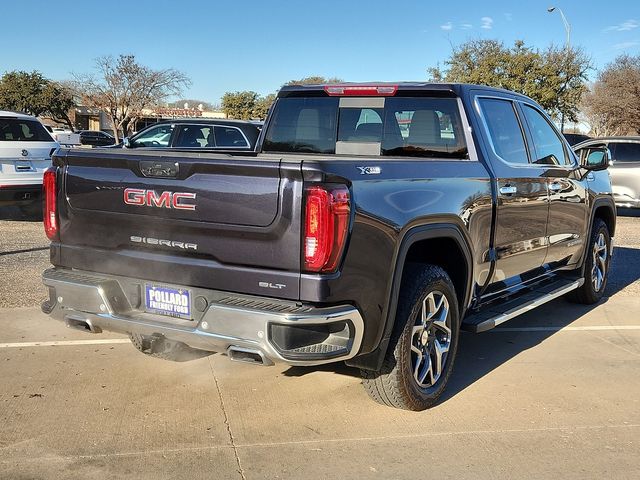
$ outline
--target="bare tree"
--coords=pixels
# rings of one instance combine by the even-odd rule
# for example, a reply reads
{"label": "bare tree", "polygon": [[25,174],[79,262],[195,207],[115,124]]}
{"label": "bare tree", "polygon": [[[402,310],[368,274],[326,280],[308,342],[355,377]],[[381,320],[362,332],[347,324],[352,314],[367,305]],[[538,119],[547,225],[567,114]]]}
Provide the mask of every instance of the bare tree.
{"label": "bare tree", "polygon": [[181,94],[183,89],[191,84],[189,77],[174,69],[154,70],[138,63],[133,55],[121,55],[116,58],[112,56],[104,56],[96,59],[96,74],[73,75],[76,90],[85,105],[103,110],[110,118],[117,141],[120,131],[124,136],[133,127],[145,108],[153,107],[165,102],[168,97]]}
{"label": "bare tree", "polygon": [[584,98],[583,103],[583,109],[592,128],[592,133],[598,136],[640,134],[640,56],[621,55],[599,72],[597,78]]}

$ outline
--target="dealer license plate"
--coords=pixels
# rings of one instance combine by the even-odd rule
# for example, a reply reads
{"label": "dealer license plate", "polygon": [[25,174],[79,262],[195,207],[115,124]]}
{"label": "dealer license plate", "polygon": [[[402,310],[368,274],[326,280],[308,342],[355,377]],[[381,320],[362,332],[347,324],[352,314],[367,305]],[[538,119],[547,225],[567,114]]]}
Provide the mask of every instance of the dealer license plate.
{"label": "dealer license plate", "polygon": [[147,284],[145,287],[145,306],[147,312],[155,313],[183,319],[191,319],[191,295],[189,290],[185,289],[177,289]]}

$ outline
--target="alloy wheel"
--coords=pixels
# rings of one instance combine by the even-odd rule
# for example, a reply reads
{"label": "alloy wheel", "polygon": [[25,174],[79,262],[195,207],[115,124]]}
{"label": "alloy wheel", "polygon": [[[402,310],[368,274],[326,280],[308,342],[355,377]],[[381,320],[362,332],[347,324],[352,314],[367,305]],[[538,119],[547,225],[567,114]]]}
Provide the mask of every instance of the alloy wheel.
{"label": "alloy wheel", "polygon": [[607,261],[608,255],[606,238],[604,233],[600,232],[594,244],[592,253],[593,257],[592,265],[591,278],[593,286],[595,292],[599,292],[603,286],[607,270]]}
{"label": "alloy wheel", "polygon": [[428,294],[423,301],[411,334],[411,351],[413,376],[419,387],[424,388],[432,387],[438,380],[444,370],[452,339],[451,328],[451,318],[449,304],[445,295],[437,290]]}

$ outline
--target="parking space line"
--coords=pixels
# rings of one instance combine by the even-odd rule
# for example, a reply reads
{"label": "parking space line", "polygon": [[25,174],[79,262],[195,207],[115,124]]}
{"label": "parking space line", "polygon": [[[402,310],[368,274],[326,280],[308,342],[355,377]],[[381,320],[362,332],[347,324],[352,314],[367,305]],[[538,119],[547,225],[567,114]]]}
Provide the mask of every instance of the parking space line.
{"label": "parking space line", "polygon": [[[264,448],[322,444],[357,443],[376,442],[388,440],[416,440],[437,437],[477,436],[486,435],[523,434],[555,432],[564,432],[571,434],[587,431],[635,429],[639,428],[640,424],[626,424],[588,425],[571,425],[551,427],[504,429],[488,429],[429,432],[375,436],[348,437],[340,438],[321,438],[265,442],[243,443],[236,444],[237,449]],[[25,457],[18,460],[22,462],[45,461],[52,461],[68,459],[90,459],[127,457],[147,455],[164,455],[177,453],[232,449],[232,445],[216,444],[210,445],[128,451],[107,453],[100,453],[59,456]],[[0,465],[15,463],[15,459],[6,461],[0,459]],[[0,448],[0,450],[14,448],[16,445],[8,445]]]}
{"label": "parking space line", "polygon": [[558,331],[586,331],[629,330],[640,330],[640,325],[623,325],[619,326],[608,325],[604,326],[544,326],[534,327],[536,326],[528,327],[499,327],[488,331],[493,333],[504,332],[535,332]]}
{"label": "parking space line", "polygon": [[30,347],[53,346],[65,346],[88,345],[100,345],[119,344],[130,343],[130,339],[98,339],[94,340],[79,340],[57,341],[28,342],[6,343],[0,343],[0,348],[17,348]]}

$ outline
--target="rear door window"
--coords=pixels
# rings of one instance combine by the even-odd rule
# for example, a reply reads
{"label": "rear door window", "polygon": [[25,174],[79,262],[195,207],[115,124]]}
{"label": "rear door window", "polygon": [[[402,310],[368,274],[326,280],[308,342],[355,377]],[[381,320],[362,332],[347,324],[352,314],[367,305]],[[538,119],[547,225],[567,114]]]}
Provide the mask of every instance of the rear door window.
{"label": "rear door window", "polygon": [[173,146],[180,148],[211,148],[215,147],[215,144],[213,132],[213,127],[200,125],[180,125],[178,128],[177,136]]}
{"label": "rear door window", "polygon": [[478,99],[486,125],[493,149],[496,154],[506,162],[520,164],[528,164],[529,161],[522,130],[515,111],[513,102],[505,99],[483,98]]}
{"label": "rear door window", "polygon": [[612,157],[614,161],[623,162],[640,162],[640,143],[611,142],[610,147],[612,151]]}
{"label": "rear door window", "polygon": [[226,147],[231,148],[249,147],[248,143],[240,130],[235,127],[217,126],[214,128],[215,134],[215,143],[217,147],[222,148]]}

